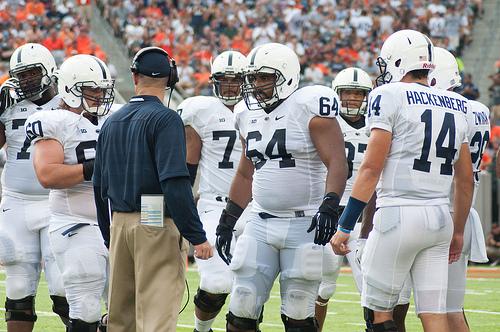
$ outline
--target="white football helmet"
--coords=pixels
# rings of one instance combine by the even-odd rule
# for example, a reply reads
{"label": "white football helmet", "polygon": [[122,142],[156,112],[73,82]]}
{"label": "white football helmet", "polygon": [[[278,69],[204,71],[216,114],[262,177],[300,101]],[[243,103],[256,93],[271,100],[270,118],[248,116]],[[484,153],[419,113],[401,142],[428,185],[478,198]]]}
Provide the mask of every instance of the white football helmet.
{"label": "white football helmet", "polygon": [[434,62],[434,53],[432,41],[426,35],[414,30],[401,30],[394,33],[387,38],[382,47],[377,61],[381,74],[376,80],[377,86],[392,82],[398,82],[410,71],[426,69],[432,71],[435,67]]}
{"label": "white football helmet", "polygon": [[[300,65],[298,57],[294,51],[288,47],[284,45],[276,43],[268,43],[257,47],[252,50],[247,57],[247,65],[244,76],[245,81],[242,87],[242,94],[248,108],[252,110],[271,107],[281,100],[285,99],[291,95],[299,86],[300,74]],[[274,82],[270,84],[257,86],[255,83],[255,76],[262,73],[269,74],[274,74],[275,78]],[[272,88],[273,90],[271,97],[266,91]]]}
{"label": "white football helmet", "polygon": [[[56,69],[56,64],[54,58],[49,50],[41,44],[31,43],[27,43],[17,48],[13,53],[10,59],[10,68],[9,72],[10,76],[18,80],[18,85],[15,89],[19,101],[24,99],[33,100],[37,100],[41,98],[43,93],[48,89],[53,82],[53,75]],[[36,75],[22,75],[26,72],[36,68],[41,70],[40,74]]]}
{"label": "white football helmet", "polygon": [[447,50],[443,48],[439,47],[434,47],[434,53],[435,61],[434,61],[436,68],[429,74],[428,79],[429,85],[436,88],[446,90],[451,89],[457,87],[461,85],[461,78],[458,67],[458,64],[455,57]]}
{"label": "white football helmet", "polygon": [[[82,107],[84,111],[100,116],[108,114],[114,99],[114,81],[106,64],[95,56],[80,54],[71,57],[64,61],[56,75],[58,79],[58,88],[60,96],[69,107],[76,108]],[[83,88],[99,90],[97,94],[85,92]],[[89,106],[89,102],[92,102],[93,106]]]}
{"label": "white football helmet", "polygon": [[[339,72],[332,82],[332,89],[339,95],[342,104],[341,109],[342,115],[354,117],[360,115],[364,115],[366,111],[368,95],[374,86],[368,73],[359,68],[353,67],[349,67]],[[362,90],[364,94],[364,99],[359,107],[354,107],[351,105],[357,105],[360,101],[342,99],[342,90]]]}
{"label": "white football helmet", "polygon": [[[216,57],[211,64],[211,79],[213,83],[213,93],[226,105],[231,106],[236,104],[242,99],[241,92],[241,86],[243,82],[243,73],[246,66],[246,57],[238,51],[225,51]],[[223,94],[234,92],[232,95],[225,95]]]}

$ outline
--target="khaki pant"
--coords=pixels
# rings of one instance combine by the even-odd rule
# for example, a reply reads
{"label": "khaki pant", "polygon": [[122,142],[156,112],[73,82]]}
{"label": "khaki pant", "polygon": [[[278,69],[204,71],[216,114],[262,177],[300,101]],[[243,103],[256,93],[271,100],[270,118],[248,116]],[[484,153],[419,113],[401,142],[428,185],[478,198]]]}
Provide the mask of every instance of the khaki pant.
{"label": "khaki pant", "polygon": [[176,330],[176,325],[185,287],[185,265],[187,253],[187,247],[172,219],[164,218],[164,228],[140,225],[140,213],[126,213],[114,212],[111,233],[110,254],[109,317],[108,332],[172,332]]}

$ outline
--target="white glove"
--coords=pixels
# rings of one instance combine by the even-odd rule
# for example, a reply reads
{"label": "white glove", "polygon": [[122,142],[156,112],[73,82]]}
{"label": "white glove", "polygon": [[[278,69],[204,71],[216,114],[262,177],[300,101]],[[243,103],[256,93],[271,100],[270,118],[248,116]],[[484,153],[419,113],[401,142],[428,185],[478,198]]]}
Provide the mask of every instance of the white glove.
{"label": "white glove", "polygon": [[17,101],[18,97],[15,91],[19,86],[18,80],[14,78],[10,78],[4,82],[0,87],[0,115],[8,108],[18,102]]}
{"label": "white glove", "polygon": [[364,249],[367,239],[362,238],[358,238],[356,242],[356,254],[355,252],[356,261],[357,261],[359,265],[361,265],[361,261]]}

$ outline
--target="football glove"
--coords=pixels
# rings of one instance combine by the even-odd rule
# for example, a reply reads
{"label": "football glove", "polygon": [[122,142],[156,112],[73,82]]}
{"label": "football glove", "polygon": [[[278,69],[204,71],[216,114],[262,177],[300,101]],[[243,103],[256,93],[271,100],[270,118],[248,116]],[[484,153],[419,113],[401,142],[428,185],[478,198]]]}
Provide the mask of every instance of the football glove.
{"label": "football glove", "polygon": [[19,87],[18,80],[15,78],[10,78],[4,82],[0,87],[0,116],[8,108],[18,102],[17,94],[15,93],[15,89]]}
{"label": "football glove", "polygon": [[231,262],[232,256],[230,252],[234,229],[236,222],[243,212],[244,209],[239,206],[235,203],[230,200],[227,203],[226,208],[222,212],[216,231],[216,242],[215,246],[219,255],[228,266]]}
{"label": "football glove", "polygon": [[313,216],[311,224],[307,232],[309,233],[315,229],[315,234],[314,243],[325,246],[330,240],[337,230],[339,215],[339,205],[340,199],[338,195],[334,192],[330,192],[324,196],[323,202],[319,208],[318,212]]}

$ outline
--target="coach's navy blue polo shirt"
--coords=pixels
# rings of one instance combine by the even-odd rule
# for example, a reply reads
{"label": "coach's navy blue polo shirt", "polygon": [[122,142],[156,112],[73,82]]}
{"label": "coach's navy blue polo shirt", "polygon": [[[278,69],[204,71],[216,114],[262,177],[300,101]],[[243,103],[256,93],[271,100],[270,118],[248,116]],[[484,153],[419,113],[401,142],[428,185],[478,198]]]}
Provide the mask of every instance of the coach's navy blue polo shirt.
{"label": "coach's navy blue polo shirt", "polygon": [[[113,211],[128,212],[140,212],[141,202],[141,194],[162,194],[161,181],[174,177],[190,176],[185,161],[186,153],[184,141],[185,137],[182,120],[177,113],[169,109],[155,96],[135,96],[127,104],[109,117],[102,127],[96,149],[96,166],[93,177],[94,185],[100,185],[102,193],[107,194],[103,198],[111,199]],[[112,139],[109,144],[110,138],[112,134]]]}

